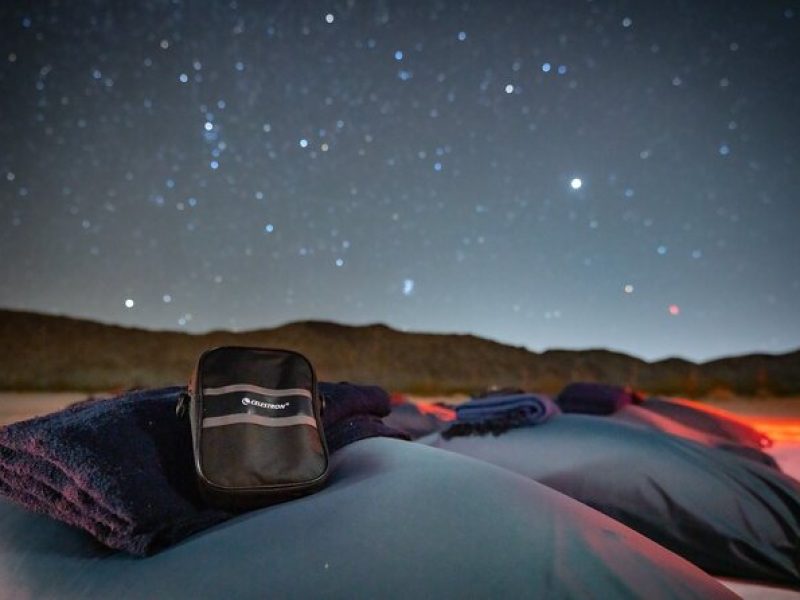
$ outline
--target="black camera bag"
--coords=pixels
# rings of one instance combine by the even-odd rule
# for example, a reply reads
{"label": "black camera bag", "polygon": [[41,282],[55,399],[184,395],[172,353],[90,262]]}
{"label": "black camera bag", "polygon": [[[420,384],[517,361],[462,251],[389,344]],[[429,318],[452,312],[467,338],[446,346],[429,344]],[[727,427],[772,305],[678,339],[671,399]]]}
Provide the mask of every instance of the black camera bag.
{"label": "black camera bag", "polygon": [[322,408],[314,368],[303,355],[290,350],[238,347],[220,347],[204,352],[199,358],[190,382],[188,393],[181,398],[177,410],[180,415],[188,408],[192,434],[195,466],[201,494],[210,505],[229,510],[242,510],[260,507],[314,492],[323,486],[328,474],[328,454],[321,417]]}

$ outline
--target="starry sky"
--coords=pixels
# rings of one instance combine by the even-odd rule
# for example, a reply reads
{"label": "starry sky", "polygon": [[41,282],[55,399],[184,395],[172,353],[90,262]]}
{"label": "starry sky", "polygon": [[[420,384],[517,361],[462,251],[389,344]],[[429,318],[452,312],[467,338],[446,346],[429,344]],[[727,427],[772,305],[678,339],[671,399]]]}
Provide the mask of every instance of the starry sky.
{"label": "starry sky", "polygon": [[800,345],[800,2],[646,2],[387,2],[191,2],[11,1],[0,4],[0,305],[150,328],[193,331],[254,329],[310,318],[357,324],[382,322],[404,330],[471,333],[533,349],[606,347],[649,359],[677,356],[698,360],[755,351],[782,352]]}

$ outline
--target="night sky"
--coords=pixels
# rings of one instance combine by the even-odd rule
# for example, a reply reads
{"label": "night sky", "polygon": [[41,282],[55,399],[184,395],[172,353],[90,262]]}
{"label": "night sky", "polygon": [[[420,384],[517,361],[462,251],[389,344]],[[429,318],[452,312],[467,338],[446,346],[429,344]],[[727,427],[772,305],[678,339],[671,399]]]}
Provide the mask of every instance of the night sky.
{"label": "night sky", "polygon": [[800,347],[800,4],[796,2],[366,2],[41,2],[0,4],[0,305],[145,327],[199,332],[219,328],[245,330],[311,318],[357,324],[380,322],[411,331],[468,332],[533,349],[607,347],[650,359],[674,355],[697,359],[757,351],[777,352]]}

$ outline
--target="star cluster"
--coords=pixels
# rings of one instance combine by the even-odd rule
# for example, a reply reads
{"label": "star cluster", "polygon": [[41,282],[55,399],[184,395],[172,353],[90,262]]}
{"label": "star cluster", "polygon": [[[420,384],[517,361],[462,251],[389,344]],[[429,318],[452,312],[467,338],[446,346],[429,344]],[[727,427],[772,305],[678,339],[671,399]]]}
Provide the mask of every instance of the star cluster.
{"label": "star cluster", "polygon": [[535,349],[609,347],[649,358],[677,355],[698,359],[759,350],[782,351],[800,345],[799,199],[800,151],[800,11],[795,3],[587,2],[202,2],[51,2],[9,2],[0,7],[0,247],[1,305],[149,327],[203,331],[216,328],[251,329],[309,317],[356,323],[383,322],[408,330],[469,332]]}

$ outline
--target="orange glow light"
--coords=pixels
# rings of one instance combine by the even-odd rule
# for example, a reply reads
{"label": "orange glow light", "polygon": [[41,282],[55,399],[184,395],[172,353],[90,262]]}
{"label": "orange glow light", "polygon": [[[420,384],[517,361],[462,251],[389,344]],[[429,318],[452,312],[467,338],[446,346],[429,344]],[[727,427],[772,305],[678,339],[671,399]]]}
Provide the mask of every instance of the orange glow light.
{"label": "orange glow light", "polygon": [[421,401],[416,402],[416,406],[421,413],[426,414],[430,414],[438,418],[443,421],[451,421],[455,420],[455,410],[432,403]]}
{"label": "orange glow light", "polygon": [[750,426],[767,436],[774,441],[790,442],[800,442],[800,418],[771,417],[754,416],[743,418]]}

